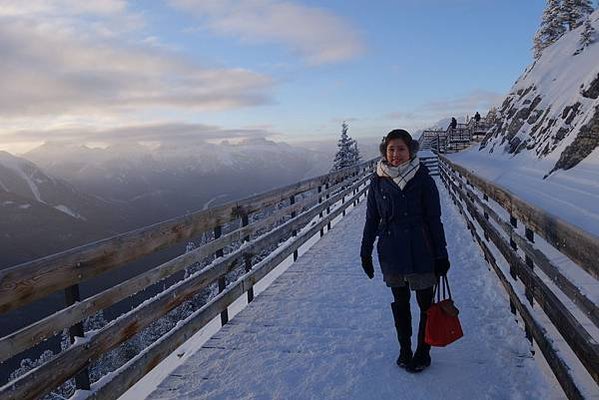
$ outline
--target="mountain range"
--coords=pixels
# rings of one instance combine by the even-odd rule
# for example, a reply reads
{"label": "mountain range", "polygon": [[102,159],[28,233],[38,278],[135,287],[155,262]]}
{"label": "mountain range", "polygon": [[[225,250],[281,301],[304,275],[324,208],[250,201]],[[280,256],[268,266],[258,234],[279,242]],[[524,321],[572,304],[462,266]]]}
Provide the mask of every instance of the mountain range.
{"label": "mountain range", "polygon": [[0,228],[3,236],[0,242],[0,268],[16,264],[132,229],[257,193],[328,172],[332,158],[329,151],[318,151],[262,139],[250,139],[239,143],[224,142],[219,144],[201,143],[183,146],[165,144],[152,148],[135,143],[114,145],[107,148],[92,148],[82,145],[46,143],[19,157],[0,151]]}

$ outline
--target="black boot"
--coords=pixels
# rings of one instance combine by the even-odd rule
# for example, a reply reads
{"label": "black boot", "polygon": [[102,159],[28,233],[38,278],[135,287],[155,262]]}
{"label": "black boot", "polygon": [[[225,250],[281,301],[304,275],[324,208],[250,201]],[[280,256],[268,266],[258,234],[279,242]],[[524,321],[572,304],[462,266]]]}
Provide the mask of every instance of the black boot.
{"label": "black boot", "polygon": [[400,354],[396,361],[397,365],[402,368],[406,368],[410,364],[412,360],[411,337],[412,333],[411,318],[409,303],[405,304],[394,302],[391,305],[398,341],[400,345]]}
{"label": "black boot", "polygon": [[410,363],[405,369],[411,372],[420,372],[431,366],[431,355],[430,357],[431,346],[424,342],[424,336],[426,328],[426,311],[429,308],[432,301],[432,292],[430,296],[430,300],[427,298],[429,293],[417,293],[418,300],[418,304],[420,307],[420,320],[418,323],[418,347],[416,347],[416,352]]}

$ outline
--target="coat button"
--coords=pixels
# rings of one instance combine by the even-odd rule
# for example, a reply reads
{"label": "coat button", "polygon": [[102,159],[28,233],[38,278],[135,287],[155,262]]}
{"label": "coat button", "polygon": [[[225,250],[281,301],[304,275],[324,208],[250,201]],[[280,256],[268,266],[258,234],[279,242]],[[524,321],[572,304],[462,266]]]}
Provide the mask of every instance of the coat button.
{"label": "coat button", "polygon": [[408,213],[406,212],[404,212],[404,216],[408,216]]}

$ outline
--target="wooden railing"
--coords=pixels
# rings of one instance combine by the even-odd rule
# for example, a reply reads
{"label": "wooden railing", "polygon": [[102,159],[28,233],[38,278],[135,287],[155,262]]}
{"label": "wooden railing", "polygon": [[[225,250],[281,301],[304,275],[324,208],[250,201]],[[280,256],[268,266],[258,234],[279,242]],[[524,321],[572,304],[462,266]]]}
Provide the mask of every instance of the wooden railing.
{"label": "wooden railing", "polygon": [[[535,234],[571,261],[568,267],[581,270],[569,272],[586,277],[585,283],[596,282],[599,277],[599,238],[588,233],[538,208],[523,201],[508,191],[479,177],[440,155],[440,171],[442,180],[463,216],[474,239],[480,245],[486,260],[497,274],[509,296],[512,313],[519,313],[523,321],[527,338],[537,344],[568,398],[573,399],[586,399],[589,391],[581,383],[580,373],[576,377],[571,373],[573,367],[587,376],[587,381],[595,383],[589,393],[596,393],[599,382],[599,345],[586,328],[599,328],[599,310],[596,304],[568,277],[566,273],[535,245]],[[560,335],[574,355],[568,358],[553,338]],[[518,222],[524,226],[524,238],[518,231]],[[502,213],[509,215],[509,222],[500,217]],[[502,264],[508,264],[508,274],[501,268]],[[548,320],[552,328],[548,328],[541,320]],[[553,336],[549,334],[550,329],[557,331]],[[519,255],[518,251],[523,252],[524,258]]]}
{"label": "wooden railing", "polygon": [[477,139],[484,135],[491,125],[484,118],[479,121],[472,119],[467,123],[458,123],[454,130],[449,126],[445,129],[427,130],[423,131],[419,141],[421,150],[431,150],[440,153],[452,152],[461,150],[469,146],[472,141]]}
{"label": "wooden railing", "polygon": [[[227,307],[246,292],[250,302],[253,298],[252,286],[292,254],[296,260],[299,247],[320,231],[321,237],[334,218],[345,213],[346,208],[358,202],[365,192],[375,159],[354,167],[294,184],[245,199],[166,221],[0,271],[0,314],[9,312],[61,290],[65,290],[69,306],[0,339],[0,363],[55,335],[63,329],[70,328],[72,344],[49,361],[0,387],[0,399],[34,399],[42,396],[75,376],[78,389],[90,389],[87,399],[113,399],[118,397],[185,341],[219,314],[223,324],[228,322]],[[217,281],[220,293],[112,374],[91,385],[85,371],[90,363],[121,344],[207,287]],[[90,297],[81,300],[78,295],[78,284],[121,267],[129,262],[194,237],[203,232],[214,232],[213,240],[193,250],[159,265]],[[179,281],[98,330],[84,334],[81,321],[183,270],[190,265],[215,255],[216,259],[206,267]],[[227,286],[225,276],[236,269],[245,273]],[[277,248],[260,261],[252,264],[252,257],[273,247]],[[223,234],[222,225],[237,221],[239,228]],[[257,212],[272,206],[280,206],[269,215],[260,217]],[[238,248],[224,255],[223,248],[236,243]],[[257,232],[267,229],[267,233],[258,236]]]}

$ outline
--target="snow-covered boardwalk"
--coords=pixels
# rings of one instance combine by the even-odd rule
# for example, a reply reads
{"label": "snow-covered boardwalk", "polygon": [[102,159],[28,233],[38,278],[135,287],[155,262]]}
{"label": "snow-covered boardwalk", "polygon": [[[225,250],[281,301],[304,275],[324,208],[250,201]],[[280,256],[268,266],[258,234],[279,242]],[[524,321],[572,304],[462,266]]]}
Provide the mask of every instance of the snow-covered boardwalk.
{"label": "snow-covered boardwalk", "polygon": [[[462,219],[441,188],[445,226],[452,265],[449,275],[454,299],[460,309],[465,338],[446,348],[432,348],[432,366],[421,374],[410,374],[395,366],[398,349],[390,310],[391,294],[382,281],[380,273],[371,281],[361,271],[358,254],[365,209],[365,201],[352,211],[249,305],[237,315],[182,365],[172,372],[148,398],[153,399],[517,399],[551,399],[563,397],[555,381],[531,355],[529,345],[510,311],[506,296],[469,234]],[[416,305],[412,304],[413,312],[417,317]],[[414,331],[419,320],[415,317]]]}

